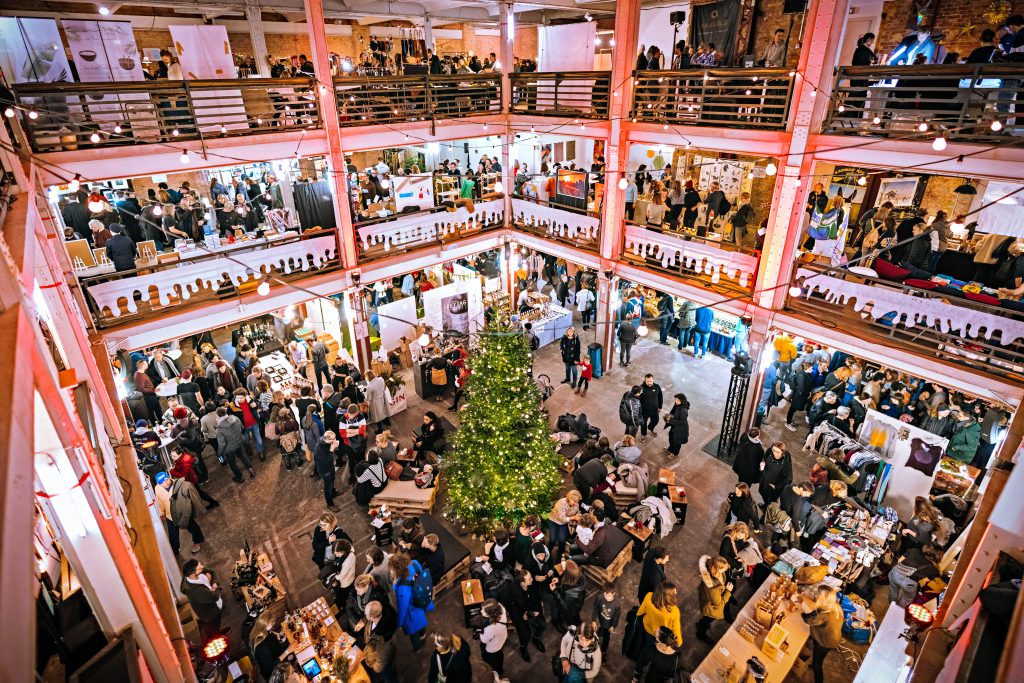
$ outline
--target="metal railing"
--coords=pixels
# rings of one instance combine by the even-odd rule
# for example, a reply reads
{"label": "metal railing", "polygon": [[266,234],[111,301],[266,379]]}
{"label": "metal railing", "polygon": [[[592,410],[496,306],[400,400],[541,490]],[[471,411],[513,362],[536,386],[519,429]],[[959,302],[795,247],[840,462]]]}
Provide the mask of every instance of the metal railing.
{"label": "metal railing", "polygon": [[642,71],[634,73],[635,82],[632,115],[638,121],[683,125],[771,129],[782,129],[786,127],[791,98],[793,78],[787,68],[728,68],[724,69],[690,69],[675,71]]}
{"label": "metal railing", "polygon": [[585,72],[518,72],[510,74],[511,89],[511,113],[525,113],[535,115],[597,119],[607,119],[609,115],[611,73],[607,71],[589,71]]}
{"label": "metal railing", "polygon": [[14,88],[15,100],[21,108],[21,122],[34,152],[49,152],[271,133],[321,127],[321,117],[312,79],[306,78],[197,81],[145,81],[141,82],[16,84]]}
{"label": "metal railing", "polygon": [[[975,337],[962,336],[954,331],[942,331],[942,325],[919,321],[911,327],[900,321],[901,312],[887,312],[875,319],[873,309],[877,304],[866,306],[864,302],[852,298],[830,297],[816,290],[808,295],[807,288],[798,296],[787,295],[786,310],[809,316],[818,324],[838,329],[867,341],[899,348],[950,362],[992,375],[1024,381],[1024,345],[1017,343],[1002,345],[980,334]],[[1024,322],[1024,312],[952,295],[947,291],[933,291],[912,286],[901,282],[857,274],[819,264],[800,262],[797,269],[886,289],[885,300],[890,301],[897,292],[909,298],[905,310],[914,311],[914,301],[925,299],[942,301],[944,305],[968,309],[965,313],[975,312],[1009,319],[1011,324]]]}
{"label": "metal railing", "polygon": [[[171,252],[161,253],[152,261],[135,269],[117,272],[113,271],[86,277],[79,276],[78,281],[90,313],[99,329],[165,315],[167,307],[182,308],[234,297],[254,289],[259,280],[251,279],[239,285],[232,277],[225,278],[218,286],[195,288],[196,279],[186,275],[185,282],[178,282],[181,268],[200,268],[206,265],[216,269],[215,261],[230,257],[248,261],[251,254],[267,250],[268,265],[276,266],[273,249],[328,236],[336,243],[337,230],[309,231],[275,240],[255,242],[250,249],[236,244],[220,250],[209,250],[201,247],[192,255],[177,260],[166,260]],[[165,273],[160,279],[165,280],[175,292],[166,304],[159,303],[160,296],[150,296],[147,303],[135,295],[135,311],[131,311],[132,303],[127,301],[129,310],[118,313],[101,306],[89,292],[91,287],[117,280],[145,277],[152,280],[155,273]],[[274,278],[285,281],[296,281],[310,275],[299,261],[306,261],[304,257],[293,258],[289,269],[276,269],[273,273]],[[341,266],[335,250],[334,257],[319,263],[314,259],[310,265],[319,273],[336,270]],[[256,275],[255,269],[249,269]]]}
{"label": "metal railing", "polygon": [[[931,130],[942,130],[946,139],[978,142],[1006,140],[1008,135],[1024,133],[1024,119],[1018,117],[1013,125],[1008,120],[1010,110],[1024,80],[1024,63],[987,64],[964,65],[839,67],[836,72],[832,101],[822,128],[825,133],[901,137],[920,135],[918,125],[928,123]],[[991,130],[993,120],[999,120],[998,131]]]}
{"label": "metal railing", "polygon": [[397,76],[377,77],[349,76],[336,78],[334,83],[339,109],[338,115],[342,126],[376,125],[435,119],[449,119],[501,113],[501,73],[482,73],[480,74]]}

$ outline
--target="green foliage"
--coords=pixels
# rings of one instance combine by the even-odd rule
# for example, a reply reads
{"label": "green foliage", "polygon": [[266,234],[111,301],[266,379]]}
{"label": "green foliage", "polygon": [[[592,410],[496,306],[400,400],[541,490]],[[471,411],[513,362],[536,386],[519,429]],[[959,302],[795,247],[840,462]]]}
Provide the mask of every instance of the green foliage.
{"label": "green foliage", "polygon": [[448,484],[447,516],[457,519],[471,532],[485,533],[502,526],[510,528],[528,514],[546,514],[561,487],[560,457],[555,449],[547,417],[541,410],[540,394],[530,374],[530,354],[522,334],[505,322],[495,322],[488,325],[476,351],[467,359],[472,373],[466,388],[466,407],[461,413],[461,426],[454,436],[452,452],[444,459],[443,472]]}

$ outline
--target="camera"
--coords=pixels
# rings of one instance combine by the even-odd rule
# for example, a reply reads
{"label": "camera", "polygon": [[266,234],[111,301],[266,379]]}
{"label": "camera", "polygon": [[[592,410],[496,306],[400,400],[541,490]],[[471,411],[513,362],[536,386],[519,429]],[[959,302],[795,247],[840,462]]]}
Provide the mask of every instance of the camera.
{"label": "camera", "polygon": [[577,631],[577,626],[573,625],[569,625],[567,629],[567,633],[572,634],[574,637]]}

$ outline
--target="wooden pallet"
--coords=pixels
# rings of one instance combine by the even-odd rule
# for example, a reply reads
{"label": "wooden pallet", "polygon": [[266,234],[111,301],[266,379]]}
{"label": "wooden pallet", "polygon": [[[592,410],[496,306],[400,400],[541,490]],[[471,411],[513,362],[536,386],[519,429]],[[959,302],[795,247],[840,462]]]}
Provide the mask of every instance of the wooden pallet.
{"label": "wooden pallet", "polygon": [[452,586],[459,581],[461,577],[468,574],[472,561],[472,557],[468,555],[450,569],[438,580],[434,583],[434,592],[435,596],[444,590]]}
{"label": "wooden pallet", "polygon": [[[616,556],[604,567],[588,564],[583,567],[585,573],[593,580],[597,582],[597,585],[612,584],[620,577],[632,558],[632,550],[633,546],[631,540],[627,540],[622,547]],[[616,527],[612,527],[624,536],[627,535]]]}
{"label": "wooden pallet", "polygon": [[391,480],[387,485],[385,489],[372,498],[370,506],[374,508],[386,504],[389,510],[400,517],[415,516],[423,516],[429,514],[433,507],[437,490],[436,486],[422,489],[417,487],[413,481],[407,481]]}

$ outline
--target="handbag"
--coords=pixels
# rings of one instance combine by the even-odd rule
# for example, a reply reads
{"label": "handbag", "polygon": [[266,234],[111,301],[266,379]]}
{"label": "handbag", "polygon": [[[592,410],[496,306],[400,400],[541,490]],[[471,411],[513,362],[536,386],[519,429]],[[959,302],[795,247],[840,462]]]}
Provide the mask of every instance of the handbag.
{"label": "handbag", "polygon": [[396,461],[392,460],[385,463],[385,472],[389,480],[398,480],[402,474],[403,470],[402,464]]}
{"label": "handbag", "polygon": [[290,432],[280,436],[280,443],[281,449],[285,452],[290,452],[294,451],[298,444],[299,439],[298,432]]}
{"label": "handbag", "polygon": [[445,386],[448,382],[448,378],[446,370],[442,368],[433,368],[431,371],[431,383],[436,386]]}

